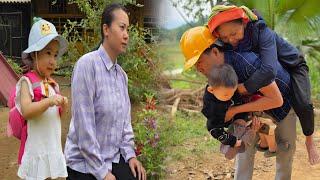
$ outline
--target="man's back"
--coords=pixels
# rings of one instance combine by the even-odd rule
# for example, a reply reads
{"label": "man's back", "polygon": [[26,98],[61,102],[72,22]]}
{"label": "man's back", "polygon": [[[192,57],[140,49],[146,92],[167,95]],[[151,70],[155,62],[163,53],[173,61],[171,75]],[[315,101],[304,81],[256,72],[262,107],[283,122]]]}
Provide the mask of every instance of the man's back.
{"label": "man's back", "polygon": [[[231,65],[234,69],[238,77],[239,83],[244,83],[257,69],[261,68],[262,64],[261,60],[259,58],[255,53],[251,52],[243,52],[239,53],[231,50],[229,51],[225,51],[225,62]],[[282,95],[284,102],[282,106],[268,111],[278,122],[285,118],[291,109],[290,100],[291,99],[290,94],[291,90],[290,77],[289,73],[281,66],[279,62],[275,62],[277,63],[276,70],[277,74],[275,79],[274,79]],[[260,77],[263,78],[265,77]]]}

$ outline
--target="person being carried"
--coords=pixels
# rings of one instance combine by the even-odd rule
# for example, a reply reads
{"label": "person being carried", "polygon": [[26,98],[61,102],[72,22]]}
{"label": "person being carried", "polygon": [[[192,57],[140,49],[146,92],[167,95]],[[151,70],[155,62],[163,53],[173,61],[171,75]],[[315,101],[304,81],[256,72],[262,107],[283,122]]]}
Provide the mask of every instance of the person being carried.
{"label": "person being carried", "polygon": [[[255,133],[249,126],[248,128],[245,120],[247,117],[247,113],[238,114],[234,117],[234,121],[225,122],[225,116],[228,109],[233,105],[237,103],[241,103],[241,99],[240,95],[236,92],[238,83],[238,79],[236,74],[234,70],[230,65],[226,64],[219,65],[213,66],[208,75],[208,82],[203,99],[204,104],[202,112],[207,119],[207,128],[211,135],[216,139],[222,143],[220,149],[222,153],[224,153],[226,158],[230,159],[234,158],[237,152],[243,152],[245,149],[245,145],[253,142],[255,137]],[[233,126],[234,131],[232,133],[225,131],[225,127]]]}

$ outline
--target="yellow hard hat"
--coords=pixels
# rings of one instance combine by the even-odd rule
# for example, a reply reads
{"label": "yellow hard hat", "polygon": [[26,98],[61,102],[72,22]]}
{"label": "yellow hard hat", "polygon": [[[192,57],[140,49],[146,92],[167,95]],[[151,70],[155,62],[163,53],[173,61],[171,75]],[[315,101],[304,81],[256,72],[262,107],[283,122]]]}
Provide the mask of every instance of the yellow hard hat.
{"label": "yellow hard hat", "polygon": [[182,36],[180,42],[180,47],[183,53],[185,58],[184,69],[186,70],[192,67],[198,60],[201,54],[208,48],[213,44],[216,42],[217,38],[211,34],[209,29],[205,26],[199,26],[190,29],[185,32]]}

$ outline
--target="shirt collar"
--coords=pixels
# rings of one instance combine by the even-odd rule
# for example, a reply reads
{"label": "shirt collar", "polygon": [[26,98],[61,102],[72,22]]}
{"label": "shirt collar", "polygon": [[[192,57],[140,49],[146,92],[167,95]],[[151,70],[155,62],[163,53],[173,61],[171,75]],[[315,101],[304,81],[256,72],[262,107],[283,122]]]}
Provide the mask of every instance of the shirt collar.
{"label": "shirt collar", "polygon": [[232,64],[233,56],[233,52],[235,51],[231,50],[226,50],[224,53],[224,55],[225,63],[230,64]]}
{"label": "shirt collar", "polygon": [[103,44],[101,44],[98,50],[99,55],[104,63],[108,71],[110,71],[110,69],[115,68],[117,63],[117,59],[115,63],[113,63],[110,57],[105,49],[102,45]]}

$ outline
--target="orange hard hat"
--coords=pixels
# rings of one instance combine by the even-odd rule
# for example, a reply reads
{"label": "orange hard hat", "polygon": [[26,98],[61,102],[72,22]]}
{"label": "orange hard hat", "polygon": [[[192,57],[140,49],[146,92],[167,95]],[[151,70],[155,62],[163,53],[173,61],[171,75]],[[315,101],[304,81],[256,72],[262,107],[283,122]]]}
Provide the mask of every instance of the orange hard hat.
{"label": "orange hard hat", "polygon": [[190,68],[194,65],[195,65],[199,58],[202,53],[213,44],[216,42],[217,38],[211,34],[210,30],[205,26],[198,26],[185,31],[180,40],[180,47],[185,58],[184,69],[186,70]]}

